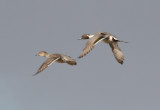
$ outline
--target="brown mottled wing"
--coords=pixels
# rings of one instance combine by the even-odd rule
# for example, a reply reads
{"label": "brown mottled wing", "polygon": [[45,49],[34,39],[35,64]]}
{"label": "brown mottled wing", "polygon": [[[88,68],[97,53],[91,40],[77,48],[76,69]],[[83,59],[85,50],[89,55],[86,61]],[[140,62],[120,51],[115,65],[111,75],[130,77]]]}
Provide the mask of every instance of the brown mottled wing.
{"label": "brown mottled wing", "polygon": [[45,69],[49,66],[54,62],[60,58],[60,57],[56,58],[49,58],[45,61],[44,62],[40,67],[36,73],[33,75],[36,75]]}
{"label": "brown mottled wing", "polygon": [[96,35],[94,36],[88,40],[88,41],[85,46],[85,47],[79,57],[80,58],[81,58],[87,54],[93,49],[96,44],[104,39],[106,39],[102,36],[99,37],[98,35]]}
{"label": "brown mottled wing", "polygon": [[121,50],[118,46],[118,43],[116,42],[111,43],[109,44],[112,49],[112,51],[114,55],[114,56],[119,63],[122,64],[123,64],[124,58],[124,56]]}

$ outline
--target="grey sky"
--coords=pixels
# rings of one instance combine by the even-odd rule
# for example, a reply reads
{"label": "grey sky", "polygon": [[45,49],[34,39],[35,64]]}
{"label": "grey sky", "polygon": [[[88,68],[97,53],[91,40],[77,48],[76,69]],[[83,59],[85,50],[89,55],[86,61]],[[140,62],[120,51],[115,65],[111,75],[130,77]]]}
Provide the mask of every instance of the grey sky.
{"label": "grey sky", "polygon": [[[160,53],[159,49],[160,31],[160,16],[159,12],[160,8],[160,1],[156,0],[89,0],[7,0],[0,0],[0,48],[1,52],[0,73],[0,109],[3,110],[160,110],[160,83],[159,60]],[[46,59],[41,57],[37,57],[34,55],[43,49],[49,53],[61,53],[77,58],[80,54],[85,45],[86,41],[81,41],[77,40],[83,33],[94,33],[99,31],[105,31],[111,33],[121,40],[127,41],[131,42],[127,44],[121,42],[119,45],[125,56],[125,60],[123,66],[116,62],[109,46],[103,43],[99,43],[89,54],[82,59],[77,60],[77,66],[72,66],[65,64],[54,63],[48,68],[35,77],[32,76]]]}

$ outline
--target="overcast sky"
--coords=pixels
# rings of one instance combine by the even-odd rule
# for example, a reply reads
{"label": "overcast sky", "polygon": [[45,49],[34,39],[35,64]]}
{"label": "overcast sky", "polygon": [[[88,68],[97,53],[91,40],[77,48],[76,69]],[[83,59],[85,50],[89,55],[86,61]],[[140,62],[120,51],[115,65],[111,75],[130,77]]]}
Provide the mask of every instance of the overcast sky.
{"label": "overcast sky", "polygon": [[[160,40],[160,1],[156,0],[0,0],[0,49],[1,53],[0,68],[0,109],[3,110],[160,110],[160,57],[160,46],[158,45]],[[77,40],[84,33],[94,34],[99,31],[111,33],[121,40],[127,41],[130,43],[119,43],[119,46],[122,50],[125,56],[125,60],[123,65],[117,63],[108,44],[100,43],[87,55],[81,59],[77,59],[84,47],[86,42],[85,40]],[[35,56],[41,50],[51,53],[61,53],[71,56],[77,60],[77,66],[72,66],[65,64],[54,63],[45,70],[36,76],[32,76],[46,59],[46,58]]]}

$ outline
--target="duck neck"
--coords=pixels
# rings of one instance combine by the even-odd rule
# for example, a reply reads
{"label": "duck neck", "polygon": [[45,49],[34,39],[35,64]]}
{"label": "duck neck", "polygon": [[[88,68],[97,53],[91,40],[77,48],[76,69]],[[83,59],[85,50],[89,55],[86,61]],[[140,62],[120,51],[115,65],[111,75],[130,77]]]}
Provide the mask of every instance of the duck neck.
{"label": "duck neck", "polygon": [[88,37],[89,39],[93,37],[95,35],[88,35]]}
{"label": "duck neck", "polygon": [[50,56],[51,55],[47,53],[44,57],[45,57],[49,58]]}

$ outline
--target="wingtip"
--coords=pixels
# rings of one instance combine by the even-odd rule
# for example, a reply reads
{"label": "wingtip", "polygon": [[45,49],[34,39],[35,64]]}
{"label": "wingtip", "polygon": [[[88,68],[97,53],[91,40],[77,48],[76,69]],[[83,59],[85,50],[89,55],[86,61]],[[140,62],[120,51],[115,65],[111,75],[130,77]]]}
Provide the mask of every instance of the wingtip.
{"label": "wingtip", "polygon": [[35,76],[40,72],[36,72],[36,73],[31,76]]}
{"label": "wingtip", "polygon": [[73,61],[71,65],[77,65],[77,62],[75,60],[74,63]]}
{"label": "wingtip", "polygon": [[78,57],[79,59],[83,57],[84,56],[80,56]]}
{"label": "wingtip", "polygon": [[82,58],[88,54],[88,51],[86,54],[82,54],[78,57],[79,59]]}
{"label": "wingtip", "polygon": [[120,63],[122,66],[123,62],[124,61],[122,61],[118,63]]}

